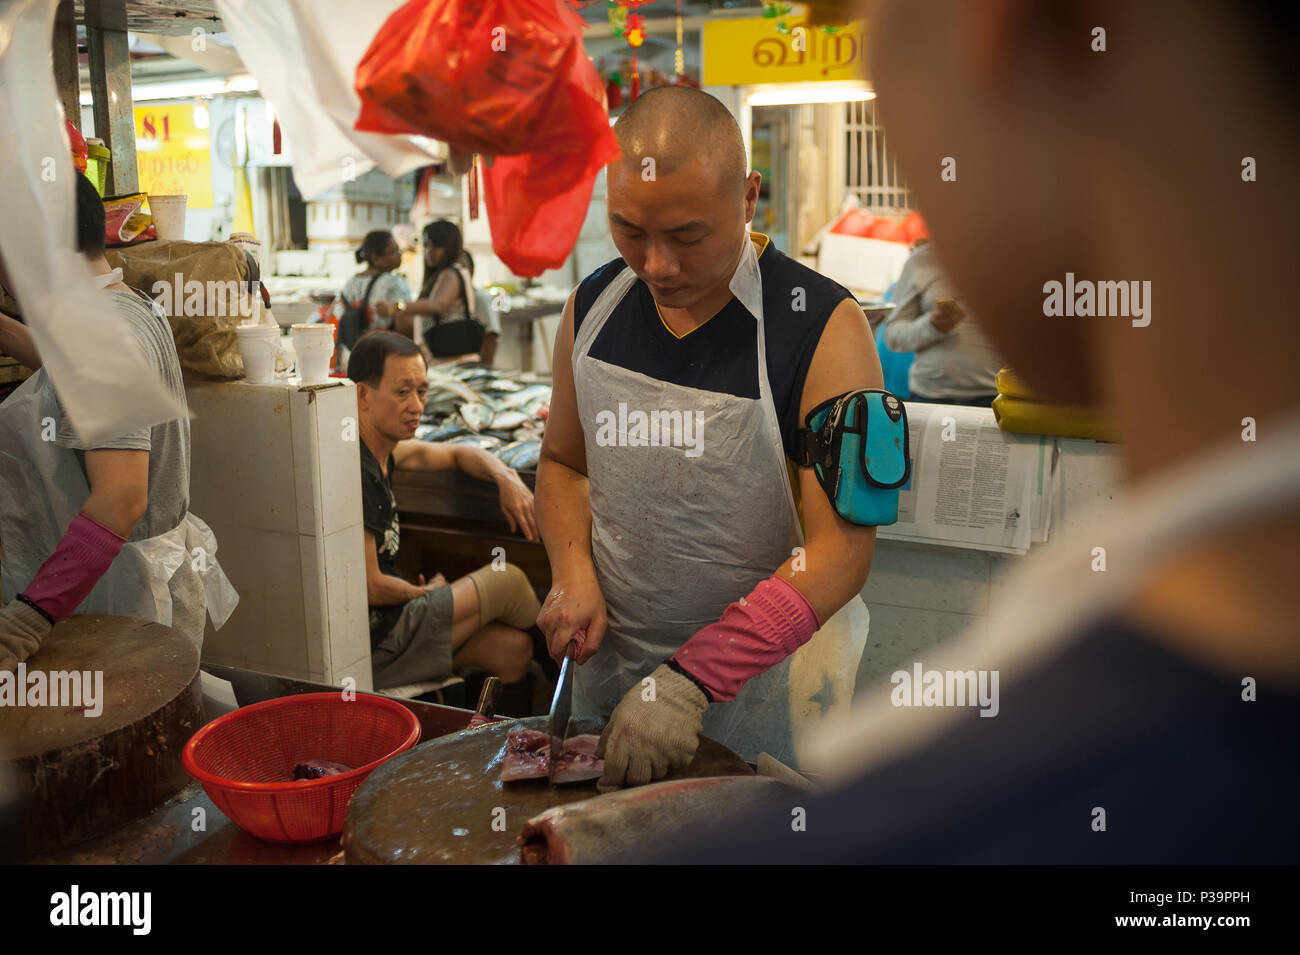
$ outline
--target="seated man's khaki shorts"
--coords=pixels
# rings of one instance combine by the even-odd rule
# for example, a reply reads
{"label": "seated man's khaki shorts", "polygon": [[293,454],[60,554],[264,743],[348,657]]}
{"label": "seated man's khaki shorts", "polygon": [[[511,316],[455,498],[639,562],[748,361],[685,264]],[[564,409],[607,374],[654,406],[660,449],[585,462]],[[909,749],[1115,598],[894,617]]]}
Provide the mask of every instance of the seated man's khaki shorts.
{"label": "seated man's khaki shorts", "polygon": [[390,633],[372,651],[371,658],[374,687],[379,689],[447,679],[453,674],[451,636],[453,617],[452,588],[444,585],[405,603]]}

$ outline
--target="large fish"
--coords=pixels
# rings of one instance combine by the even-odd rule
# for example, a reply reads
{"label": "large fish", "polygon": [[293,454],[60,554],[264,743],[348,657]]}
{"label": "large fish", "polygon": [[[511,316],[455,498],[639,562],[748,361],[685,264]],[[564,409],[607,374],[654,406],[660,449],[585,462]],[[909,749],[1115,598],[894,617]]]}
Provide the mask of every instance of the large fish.
{"label": "large fish", "polygon": [[472,402],[481,400],[481,395],[466,383],[452,376],[431,370],[428,374],[429,391],[426,397],[426,407],[431,399],[443,393],[450,393],[466,402]]}
{"label": "large fish", "polygon": [[497,377],[480,384],[478,390],[488,394],[505,394],[518,392],[525,388],[524,384],[512,379]]}
{"label": "large fish", "polygon": [[470,402],[460,406],[459,411],[461,417],[472,431],[480,432],[492,426],[494,411],[486,404],[482,402]]}
{"label": "large fish", "polygon": [[523,409],[531,405],[537,405],[549,403],[552,395],[552,387],[544,384],[531,384],[519,390],[501,397],[500,402],[503,406],[514,409]]}
{"label": "large fish", "polygon": [[775,804],[784,799],[796,805],[796,799],[806,799],[806,793],[777,780],[758,776],[726,776],[676,780],[641,786],[551,808],[526,822],[518,839],[524,864],[598,864],[630,860],[635,854],[649,852],[669,843],[685,829],[721,823],[753,808]]}
{"label": "large fish", "polygon": [[499,439],[487,435],[467,434],[443,442],[450,445],[470,445],[495,454],[505,443]]}
{"label": "large fish", "polygon": [[496,430],[511,431],[531,420],[532,416],[521,411],[515,410],[504,410],[494,414],[491,423],[492,428]]}
{"label": "large fish", "polygon": [[443,442],[469,433],[469,427],[457,416],[451,416],[437,423],[418,426],[415,433],[417,439],[433,442]]}
{"label": "large fish", "polygon": [[535,470],[540,452],[541,442],[537,440],[519,440],[505,447],[498,453],[498,457],[509,467],[519,470]]}

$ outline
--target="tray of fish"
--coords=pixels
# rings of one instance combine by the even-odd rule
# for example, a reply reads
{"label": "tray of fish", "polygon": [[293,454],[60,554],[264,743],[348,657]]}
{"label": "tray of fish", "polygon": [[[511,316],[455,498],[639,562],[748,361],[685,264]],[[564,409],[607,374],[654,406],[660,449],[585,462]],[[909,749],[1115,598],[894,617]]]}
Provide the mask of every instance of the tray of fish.
{"label": "tray of fish", "polygon": [[423,415],[415,436],[418,440],[471,444],[499,454],[511,453],[502,461],[519,470],[535,470],[552,392],[551,385],[524,373],[504,371],[473,363],[449,366],[437,366],[429,371],[429,387]]}

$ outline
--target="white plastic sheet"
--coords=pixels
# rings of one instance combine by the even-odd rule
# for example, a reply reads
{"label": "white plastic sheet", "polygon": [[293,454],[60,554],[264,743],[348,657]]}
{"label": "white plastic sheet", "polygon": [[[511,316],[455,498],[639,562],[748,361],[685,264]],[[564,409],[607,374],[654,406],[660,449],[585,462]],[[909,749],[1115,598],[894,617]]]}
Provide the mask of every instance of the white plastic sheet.
{"label": "white plastic sheet", "polygon": [[427,147],[411,137],[361,132],[353,128],[361,106],[354,84],[356,67],[383,23],[405,0],[215,0],[218,12],[243,62],[257,80],[261,94],[272,103],[291,146],[294,180],[304,198],[310,198],[377,167],[394,178],[446,156],[445,147],[428,140]]}
{"label": "white plastic sheet", "polygon": [[33,339],[73,426],[83,441],[93,441],[179,417],[184,413],[155,370],[129,342],[130,331],[97,288],[83,256],[76,250],[74,169],[54,82],[51,49],[57,0],[14,0],[0,5],[0,128],[6,132],[0,138],[0,247],[14,296],[21,302]]}

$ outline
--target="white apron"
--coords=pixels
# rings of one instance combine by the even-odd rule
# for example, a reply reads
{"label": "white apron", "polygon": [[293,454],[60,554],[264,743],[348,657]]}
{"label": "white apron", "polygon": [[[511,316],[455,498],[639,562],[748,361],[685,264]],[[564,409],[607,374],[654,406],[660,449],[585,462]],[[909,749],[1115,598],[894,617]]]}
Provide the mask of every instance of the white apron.
{"label": "white apron", "polygon": [[[0,406],[0,592],[6,604],[30,584],[41,564],[50,556],[91,492],[74,452],[53,443],[59,412],[52,388],[43,387],[48,375],[43,369],[20,385]],[[206,615],[211,615],[215,628],[222,626],[238,602],[238,595],[216,560],[217,542],[211,530],[200,518],[188,512],[174,529],[151,538],[127,542],[101,579],[74,612],[124,615],[177,628],[201,648]],[[120,281],[120,270],[100,277],[102,285]]]}
{"label": "white apron", "polygon": [[[760,397],[749,399],[671,384],[592,358],[588,351],[602,327],[637,278],[627,267],[598,298],[582,322],[572,353],[579,415],[583,423],[590,490],[593,560],[607,606],[608,630],[596,655],[575,672],[574,714],[608,716],[629,689],[665,661],[702,627],[716,622],[729,604],[743,597],[778,568],[803,541],[789,482],[779,425],[767,373],[760,273],[753,244],[749,240],[729,287],[756,320]],[[764,751],[789,764],[798,765],[796,742],[821,725],[846,720],[870,620],[865,604],[857,595],[790,658],[747,682],[734,701],[712,704],[703,719],[704,733],[751,761]],[[603,410],[618,416],[620,402],[631,410],[703,413],[702,452],[690,458],[682,447],[602,446],[597,439],[597,415]]]}

